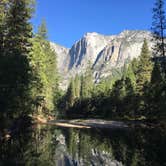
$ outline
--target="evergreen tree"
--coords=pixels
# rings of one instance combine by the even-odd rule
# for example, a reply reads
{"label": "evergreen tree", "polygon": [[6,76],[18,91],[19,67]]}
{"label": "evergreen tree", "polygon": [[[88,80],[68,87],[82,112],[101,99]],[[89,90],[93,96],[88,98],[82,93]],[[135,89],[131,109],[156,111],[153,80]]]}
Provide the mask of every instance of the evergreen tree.
{"label": "evergreen tree", "polygon": [[10,8],[8,14],[7,13],[6,23],[8,27],[6,31],[6,37],[5,43],[6,55],[14,55],[19,54],[25,56],[30,52],[31,46],[29,39],[32,38],[32,27],[30,23],[29,24],[29,19],[30,19],[32,15],[31,11],[32,12],[30,0],[13,0],[11,4],[10,2]]}
{"label": "evergreen tree", "polygon": [[152,74],[150,85],[150,86],[146,92],[146,103],[147,103],[149,107],[148,108],[148,118],[152,118],[151,119],[155,118],[159,118],[160,115],[164,115],[166,116],[165,110],[166,102],[166,93],[165,82],[163,78],[163,75],[161,71],[161,66],[159,62],[156,62],[154,65],[153,69]]}
{"label": "evergreen tree", "polygon": [[95,86],[93,89],[93,96],[99,95],[102,94],[107,96],[108,95],[110,90],[111,90],[113,85],[116,80],[116,79],[111,76],[107,77],[106,79],[102,80],[97,84]]}
{"label": "evergreen tree", "polygon": [[88,87],[87,85],[88,89],[88,95],[91,96],[91,93],[93,89],[94,84],[93,81],[93,74],[92,67],[90,66],[92,66],[90,62],[89,61],[88,66],[85,74],[85,78],[87,82]]}
{"label": "evergreen tree", "polygon": [[154,48],[154,56],[165,56],[165,46],[166,48],[165,38],[164,40],[166,33],[165,34],[166,30],[166,21],[164,7],[164,1],[162,0],[156,0],[155,5],[155,7],[153,9],[153,15],[152,30],[154,34],[155,47]]}
{"label": "evergreen tree", "polygon": [[80,96],[80,85],[81,87],[80,76],[79,78],[78,73],[75,78],[75,82],[74,80],[75,84],[75,94],[76,98],[79,98]]}
{"label": "evergreen tree", "polygon": [[47,32],[46,21],[43,19],[41,24],[38,28],[38,33],[37,34],[40,38],[45,39],[47,39]]}
{"label": "evergreen tree", "polygon": [[68,88],[66,95],[67,103],[67,109],[70,107],[72,107],[74,103],[75,99],[75,88],[74,81],[72,78]]}
{"label": "evergreen tree", "polygon": [[124,79],[124,84],[123,86],[125,94],[123,101],[123,106],[124,110],[123,115],[125,115],[131,117],[135,117],[136,102],[134,101],[135,99],[136,80],[136,76],[135,73],[137,72],[137,68],[135,68],[139,66],[136,66],[138,65],[134,66],[135,74],[132,67],[132,65],[137,64],[137,60],[135,59],[129,64],[125,64],[124,68],[124,72],[122,78],[123,81]]}
{"label": "evergreen tree", "polygon": [[110,103],[111,101],[112,112],[116,113],[115,114],[115,116],[120,116],[122,115],[124,111],[123,102],[126,95],[125,85],[125,81],[122,77],[122,79],[116,81],[114,85],[113,86],[111,93],[111,98]]}
{"label": "evergreen tree", "polygon": [[166,103],[166,89],[165,91],[166,65],[165,57],[166,45],[165,41],[166,33],[166,20],[164,8],[164,1],[162,0],[156,0],[154,9],[153,10],[153,15],[152,30],[154,34],[154,40],[155,44],[153,50],[153,54],[155,62],[152,73],[151,79],[151,83],[149,89],[146,93],[147,98],[147,102],[149,106],[148,111],[149,114],[148,115],[149,118],[158,118],[164,115],[165,116],[166,115],[165,111]]}
{"label": "evergreen tree", "polygon": [[134,74],[136,75],[138,71],[139,62],[138,58],[134,58],[131,62],[131,64],[130,64]]}
{"label": "evergreen tree", "polygon": [[81,77],[81,88],[80,92],[81,91],[80,93],[82,98],[87,98],[91,97],[93,88],[94,86],[93,81],[93,77],[92,73],[91,64],[89,63],[85,74],[83,74],[85,75]]}
{"label": "evergreen tree", "polygon": [[113,93],[114,97],[120,100],[124,100],[122,99],[124,98],[126,94],[125,87],[125,80],[123,79],[119,80],[117,80],[114,85],[112,91],[112,95]]}
{"label": "evergreen tree", "polygon": [[88,93],[87,82],[84,76],[82,74],[81,78],[81,82],[80,95],[82,99],[88,97]]}
{"label": "evergreen tree", "polygon": [[[35,75],[35,77],[33,83],[31,92],[34,100],[35,100],[38,105],[39,105],[44,102],[43,109],[48,109],[51,114],[53,109],[54,110],[55,105],[53,104],[57,103],[57,98],[58,98],[57,94],[59,93],[59,78],[58,74],[57,69],[56,55],[51,48],[50,44],[47,40],[46,42],[45,36],[47,36],[47,34],[44,36],[38,32],[38,34],[33,40],[33,49],[31,59],[31,66],[33,70],[33,75]],[[45,28],[47,29],[46,26],[45,24]],[[41,99],[40,101],[38,100]]]}
{"label": "evergreen tree", "polygon": [[163,81],[163,78],[161,72],[161,67],[159,62],[156,62],[154,65],[152,72],[151,80],[151,84],[153,85],[157,85],[155,86],[159,85],[157,84]]}
{"label": "evergreen tree", "polygon": [[135,115],[136,111],[135,113],[136,108],[135,93],[135,82],[133,82],[132,78],[128,77],[125,79],[125,89],[126,95],[124,99],[124,109],[125,113],[124,114],[129,116],[135,118]]}
{"label": "evergreen tree", "polygon": [[148,45],[146,39],[145,39],[143,44],[141,53],[139,61],[139,64],[136,77],[138,78],[136,78],[137,86],[137,91],[140,95],[141,94],[143,93],[143,89],[144,85],[146,82],[150,82],[151,78],[152,68],[153,66],[151,60],[150,52],[148,48]]}
{"label": "evergreen tree", "polygon": [[32,10],[33,6],[30,0],[13,0],[7,5],[9,9],[5,19],[5,23],[6,25],[4,41],[3,52],[3,58],[1,58],[0,71],[0,76],[1,78],[0,83],[1,87],[0,98],[3,109],[8,110],[12,113],[15,111],[17,112],[17,115],[24,113],[30,109],[28,107],[30,99],[29,90],[29,86],[31,78],[31,69],[29,63],[30,53],[32,44],[31,44],[30,40],[32,37],[32,27],[29,21],[32,15]]}
{"label": "evergreen tree", "polygon": [[124,80],[129,79],[130,79],[133,87],[134,89],[136,85],[136,77],[133,70],[132,65],[133,64],[127,64],[129,65],[125,65],[125,69],[126,68],[124,72],[122,77],[123,77]]}

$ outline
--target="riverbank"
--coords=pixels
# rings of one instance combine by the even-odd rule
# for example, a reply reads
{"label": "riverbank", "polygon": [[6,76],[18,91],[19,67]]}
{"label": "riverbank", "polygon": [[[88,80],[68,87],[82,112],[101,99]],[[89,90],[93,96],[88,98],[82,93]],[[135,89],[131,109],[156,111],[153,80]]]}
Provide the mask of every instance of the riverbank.
{"label": "riverbank", "polygon": [[99,119],[82,119],[66,120],[61,120],[51,119],[51,120],[42,116],[34,116],[36,117],[32,117],[34,118],[34,122],[36,122],[42,124],[53,125],[61,127],[72,128],[126,128],[129,126],[126,123],[118,121],[111,121]]}
{"label": "riverbank", "polygon": [[33,116],[21,118],[17,119],[10,127],[0,131],[0,140],[6,140],[10,139],[13,135],[15,135],[20,132],[26,128],[26,126],[30,126],[30,125],[34,124],[51,125],[64,128],[71,128],[88,129],[92,128],[107,129],[130,129],[139,127],[144,128],[166,128],[166,125],[165,120],[150,121],[138,120],[124,120],[126,121],[120,120],[114,120],[94,119],[80,119],[62,120],[56,119],[56,117],[51,116],[33,115]]}
{"label": "riverbank", "polygon": [[156,121],[152,122],[152,121],[136,120],[129,120],[125,121],[121,120],[113,120],[95,119],[80,119],[62,120],[57,120],[52,118],[50,119],[44,117],[38,116],[36,117],[35,118],[35,122],[42,124],[50,125],[54,125],[59,127],[70,128],[93,128],[117,129],[133,128],[134,127],[150,128],[166,126],[165,123],[166,122],[159,121],[161,122]]}
{"label": "riverbank", "polygon": [[89,119],[85,120],[79,119],[75,119],[77,120],[61,120],[51,121],[47,123],[50,124],[58,126],[65,127],[82,128],[128,128],[128,125],[123,122],[113,121],[109,121],[98,119]]}

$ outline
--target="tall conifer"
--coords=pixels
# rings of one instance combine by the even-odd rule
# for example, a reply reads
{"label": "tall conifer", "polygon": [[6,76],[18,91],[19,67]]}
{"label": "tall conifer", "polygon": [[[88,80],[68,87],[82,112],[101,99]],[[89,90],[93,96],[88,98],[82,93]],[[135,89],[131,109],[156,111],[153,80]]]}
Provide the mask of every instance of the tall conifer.
{"label": "tall conifer", "polygon": [[155,44],[154,48],[153,52],[154,50],[154,56],[166,56],[165,54],[166,50],[165,51],[166,47],[166,44],[164,39],[166,36],[166,20],[164,8],[164,1],[162,0],[156,0],[155,5],[153,9],[153,15],[152,30],[154,34],[154,40]]}
{"label": "tall conifer", "polygon": [[6,24],[4,44],[3,50],[4,50],[3,62],[3,66],[1,66],[1,79],[0,83],[3,88],[1,88],[0,97],[4,107],[4,109],[11,110],[10,112],[16,111],[18,114],[26,111],[26,105],[28,105],[29,97],[29,92],[28,90],[31,77],[31,69],[29,63],[30,53],[32,44],[31,44],[30,40],[32,37],[32,27],[29,21],[32,15],[32,11],[33,7],[30,0],[12,0],[8,5],[9,9],[5,19],[5,24]]}
{"label": "tall conifer", "polygon": [[151,56],[148,46],[146,39],[145,39],[143,44],[141,54],[140,56],[138,68],[136,78],[137,76],[137,81],[136,79],[137,85],[137,89],[138,93],[142,94],[143,92],[143,88],[146,82],[150,82],[151,78],[152,68],[153,66],[151,60]]}

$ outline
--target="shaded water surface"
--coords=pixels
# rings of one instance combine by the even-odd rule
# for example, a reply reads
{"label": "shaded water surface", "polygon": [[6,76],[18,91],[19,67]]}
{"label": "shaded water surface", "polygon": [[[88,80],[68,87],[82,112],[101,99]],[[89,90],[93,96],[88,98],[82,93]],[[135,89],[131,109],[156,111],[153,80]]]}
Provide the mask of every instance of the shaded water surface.
{"label": "shaded water surface", "polygon": [[105,130],[93,129],[72,129],[58,128],[54,126],[47,126],[39,125],[25,130],[24,133],[18,133],[9,140],[4,142],[4,140],[0,141],[0,165],[11,165],[48,166],[79,166],[77,165],[84,166],[115,166],[119,166],[123,165],[130,166],[162,166],[166,165],[166,128],[153,128],[149,129],[145,128],[119,129],[109,129]]}

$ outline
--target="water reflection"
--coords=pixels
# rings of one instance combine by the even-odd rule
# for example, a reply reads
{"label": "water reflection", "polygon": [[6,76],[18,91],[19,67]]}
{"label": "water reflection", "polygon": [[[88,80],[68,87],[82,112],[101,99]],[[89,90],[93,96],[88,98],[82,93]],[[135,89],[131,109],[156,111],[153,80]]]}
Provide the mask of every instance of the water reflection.
{"label": "water reflection", "polygon": [[11,139],[7,141],[1,141],[0,154],[0,165],[30,165],[50,166],[54,165],[61,166],[78,166],[76,165],[87,166],[91,165],[94,166],[106,166],[104,165],[112,166],[116,165],[137,166],[161,166],[166,165],[166,160],[165,156],[166,152],[166,132],[165,128],[151,128],[153,129],[138,128],[127,130],[111,130],[73,129],[67,129],[57,128],[54,126],[33,126],[22,133],[16,135]]}

